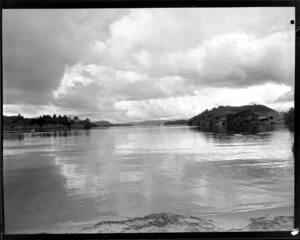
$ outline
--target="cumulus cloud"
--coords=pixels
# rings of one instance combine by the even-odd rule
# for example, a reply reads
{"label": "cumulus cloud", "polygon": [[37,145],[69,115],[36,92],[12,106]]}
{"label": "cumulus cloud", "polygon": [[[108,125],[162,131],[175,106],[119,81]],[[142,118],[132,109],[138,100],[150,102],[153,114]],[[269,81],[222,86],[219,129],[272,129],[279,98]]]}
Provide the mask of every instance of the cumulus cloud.
{"label": "cumulus cloud", "polygon": [[4,114],[14,113],[18,110],[23,113],[31,114],[49,111],[63,111],[81,116],[87,116],[94,119],[105,119],[116,121],[157,118],[188,118],[202,110],[217,105],[239,105],[254,102],[268,104],[287,106],[286,102],[292,100],[294,83],[294,54],[295,50],[294,39],[294,27],[289,22],[294,16],[293,8],[227,8],[209,9],[182,8],[178,9],[127,9],[59,10],[5,10],[3,14],[3,70]]}
{"label": "cumulus cloud", "polygon": [[148,119],[154,116],[156,119],[172,119],[189,118],[194,115],[208,109],[222,105],[227,105],[236,106],[250,104],[255,100],[256,103],[263,104],[271,104],[275,102],[279,96],[283,95],[290,91],[292,87],[282,84],[267,83],[262,85],[248,87],[246,88],[234,89],[226,87],[220,88],[206,88],[195,91],[194,96],[173,97],[158,99],[131,101],[119,101],[113,106],[117,109],[126,110],[126,119]]}

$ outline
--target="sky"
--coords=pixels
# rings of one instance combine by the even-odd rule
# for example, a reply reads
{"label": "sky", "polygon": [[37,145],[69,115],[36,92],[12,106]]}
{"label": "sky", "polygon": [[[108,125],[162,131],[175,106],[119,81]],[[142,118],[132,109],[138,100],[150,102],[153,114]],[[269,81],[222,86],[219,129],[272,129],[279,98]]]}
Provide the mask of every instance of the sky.
{"label": "sky", "polygon": [[224,105],[238,106],[248,104],[263,104],[280,111],[285,111],[294,106],[295,28],[290,22],[295,16],[294,8],[282,7],[265,8],[191,8],[105,9],[9,9],[3,10],[3,115],[15,115],[19,113],[26,117],[33,117],[45,114],[64,114],[97,120],[107,120],[113,122],[139,121],[153,119],[188,119],[207,109]]}

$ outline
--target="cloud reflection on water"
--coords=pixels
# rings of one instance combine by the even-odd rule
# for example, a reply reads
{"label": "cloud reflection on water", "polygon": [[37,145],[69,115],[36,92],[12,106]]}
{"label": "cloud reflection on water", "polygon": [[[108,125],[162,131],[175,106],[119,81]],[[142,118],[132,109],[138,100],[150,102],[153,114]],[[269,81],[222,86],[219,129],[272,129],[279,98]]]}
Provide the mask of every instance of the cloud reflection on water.
{"label": "cloud reflection on water", "polygon": [[[53,165],[64,179],[64,187],[68,194],[69,201],[89,199],[92,208],[98,210],[99,218],[111,219],[121,217],[140,216],[155,212],[174,212],[187,215],[200,215],[205,213],[256,209],[274,206],[284,206],[293,204],[293,158],[291,150],[293,139],[293,134],[285,129],[275,131],[260,135],[219,135],[196,131],[187,127],[139,127],[134,128],[126,127],[105,129],[93,129],[88,135],[84,132],[64,137],[57,137],[33,138],[29,137],[22,142],[6,142],[5,149],[5,158],[14,156],[6,153],[18,155],[24,146],[29,150],[25,158],[29,158],[34,154],[39,157],[39,162],[44,161]],[[37,146],[43,146],[42,150]],[[49,195],[50,201],[54,201]],[[29,139],[32,145],[28,144]]]}

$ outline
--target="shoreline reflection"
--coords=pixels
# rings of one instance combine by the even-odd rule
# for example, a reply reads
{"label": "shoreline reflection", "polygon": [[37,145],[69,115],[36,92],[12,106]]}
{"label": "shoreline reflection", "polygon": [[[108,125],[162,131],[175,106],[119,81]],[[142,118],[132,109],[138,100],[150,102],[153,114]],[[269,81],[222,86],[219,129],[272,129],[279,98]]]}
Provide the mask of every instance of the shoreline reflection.
{"label": "shoreline reflection", "polygon": [[[9,220],[9,229],[16,229],[32,224],[33,228],[43,223],[47,212],[46,203],[57,211],[52,211],[47,221],[57,225],[58,218],[72,222],[80,221],[82,217],[87,221],[99,218],[108,220],[143,216],[155,212],[169,212],[194,216],[213,213],[241,211],[293,205],[293,185],[294,163],[291,149],[294,141],[292,132],[285,128],[279,128],[254,134],[229,134],[217,132],[205,132],[192,127],[134,127],[111,128],[40,133],[24,133],[24,140],[4,139],[4,189],[14,189],[14,191],[6,191],[6,210]],[[18,220],[18,225],[14,225],[13,215],[17,216],[21,212],[24,225]],[[58,197],[63,193],[64,208],[60,208],[62,198]],[[30,199],[34,199],[34,208],[26,206],[31,203]]]}

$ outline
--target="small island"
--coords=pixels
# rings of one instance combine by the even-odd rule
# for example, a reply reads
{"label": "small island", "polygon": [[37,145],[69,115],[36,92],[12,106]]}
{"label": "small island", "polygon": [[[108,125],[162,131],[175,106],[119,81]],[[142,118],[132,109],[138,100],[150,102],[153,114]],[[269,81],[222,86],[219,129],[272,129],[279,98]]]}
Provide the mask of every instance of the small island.
{"label": "small island", "polygon": [[188,126],[196,126],[203,130],[212,131],[212,129],[222,129],[228,132],[248,132],[249,128],[254,129],[258,129],[259,125],[267,125],[280,124],[284,123],[284,119],[283,115],[276,111],[266,106],[262,105],[258,105],[254,104],[255,105],[233,106],[220,106],[211,110],[206,110],[188,120]]}

